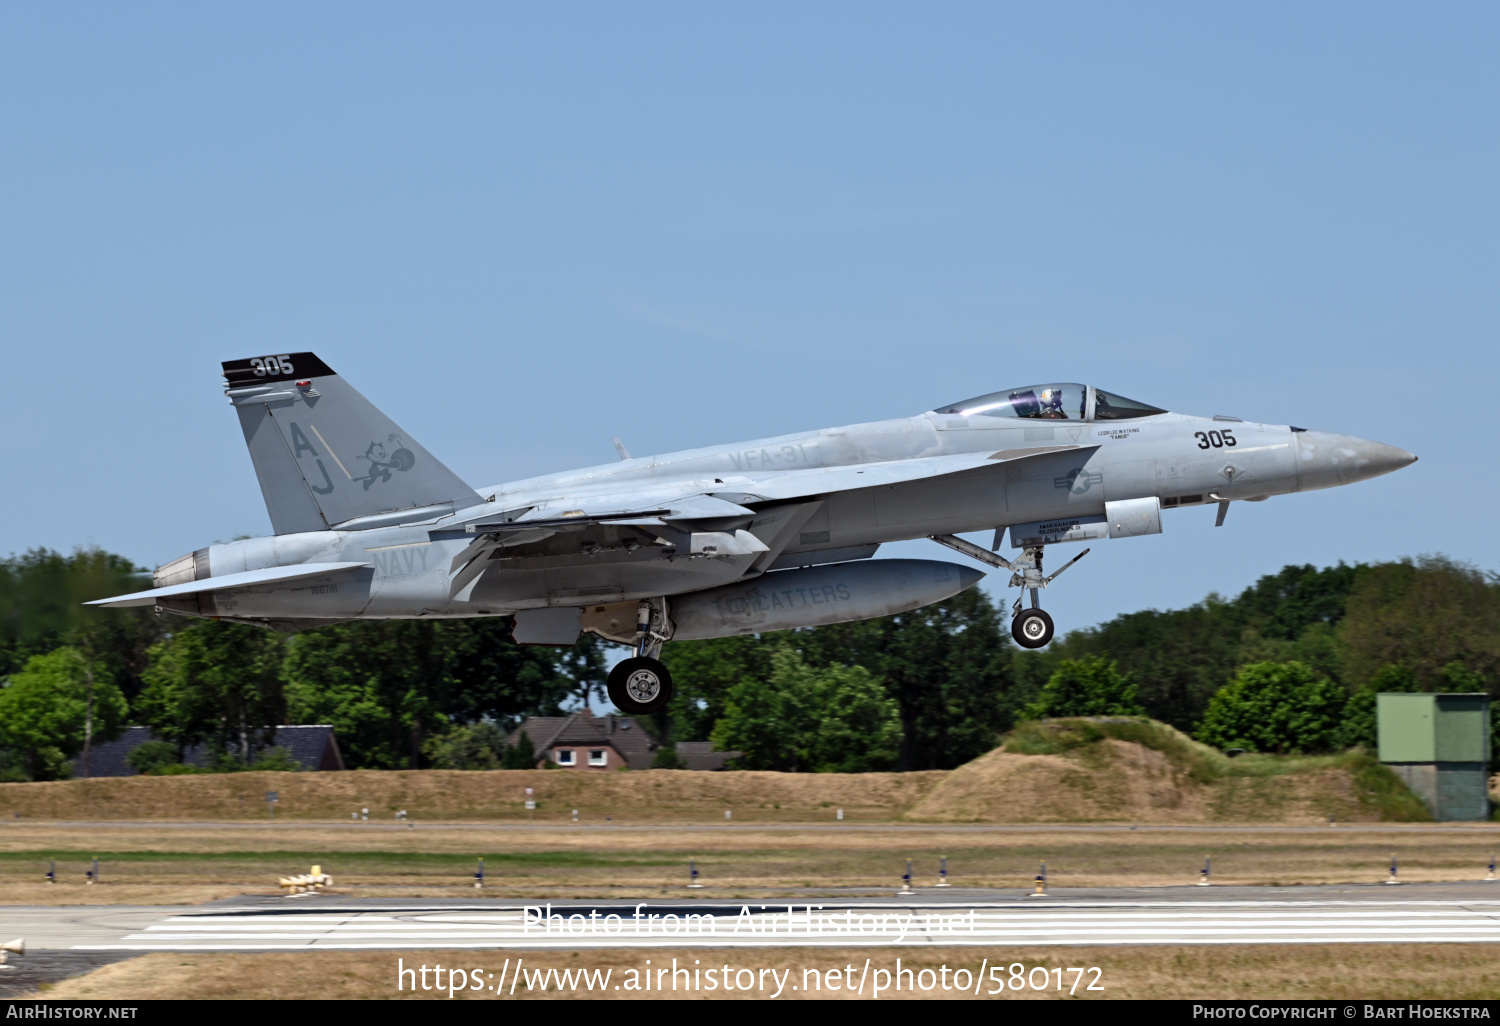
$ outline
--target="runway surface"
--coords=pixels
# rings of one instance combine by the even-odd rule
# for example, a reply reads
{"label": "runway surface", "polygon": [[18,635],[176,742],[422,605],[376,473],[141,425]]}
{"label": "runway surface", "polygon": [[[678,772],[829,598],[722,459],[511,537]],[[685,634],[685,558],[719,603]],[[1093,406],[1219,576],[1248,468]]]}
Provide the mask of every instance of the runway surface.
{"label": "runway surface", "polygon": [[1373,886],[1299,888],[1296,895],[1260,888],[1175,888],[1054,892],[1049,898],[1022,897],[1018,892],[943,892],[930,888],[910,897],[843,901],[825,898],[794,904],[714,898],[643,902],[539,901],[529,908],[513,899],[352,899],[343,897],[247,898],[198,907],[40,907],[0,909],[0,932],[24,934],[33,947],[97,952],[400,949],[536,949],[891,945],[1087,945],[1414,942],[1500,943],[1500,884],[1404,885],[1396,895]]}

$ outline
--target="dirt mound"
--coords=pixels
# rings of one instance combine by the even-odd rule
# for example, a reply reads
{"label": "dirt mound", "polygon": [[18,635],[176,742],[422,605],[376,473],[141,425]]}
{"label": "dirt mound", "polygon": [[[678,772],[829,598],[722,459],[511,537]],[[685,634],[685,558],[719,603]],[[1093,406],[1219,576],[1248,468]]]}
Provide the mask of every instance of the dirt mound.
{"label": "dirt mound", "polygon": [[1201,783],[1164,754],[1135,743],[1105,738],[1084,755],[1021,755],[998,750],[957,769],[913,805],[903,818],[924,822],[994,822],[998,823],[1095,822],[1183,823],[1214,821],[1298,823],[1325,822],[1331,817],[1346,822],[1379,820],[1381,815],[1358,802],[1349,770],[1329,768],[1309,773],[1262,777],[1237,777]]}
{"label": "dirt mound", "polygon": [[1198,821],[1206,817],[1205,790],[1163,754],[1133,743],[1105,739],[1085,756],[1044,754],[1026,755],[997,750],[953,771],[905,814],[908,819],[929,822],[957,822]]}
{"label": "dirt mound", "polygon": [[1005,746],[954,770],[910,808],[904,818],[926,822],[1091,822],[1194,823],[1207,821],[1276,823],[1351,822],[1427,818],[1418,801],[1387,771],[1364,752],[1320,757],[1243,756],[1233,760],[1163,724],[1141,720],[1073,719],[1027,724],[1010,736]]}

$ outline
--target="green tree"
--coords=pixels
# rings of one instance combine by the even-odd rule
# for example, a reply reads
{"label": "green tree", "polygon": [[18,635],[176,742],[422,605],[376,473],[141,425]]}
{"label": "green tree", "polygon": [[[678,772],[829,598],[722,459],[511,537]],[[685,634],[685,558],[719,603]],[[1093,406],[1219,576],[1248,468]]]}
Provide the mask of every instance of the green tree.
{"label": "green tree", "polygon": [[[558,676],[571,682],[585,708],[591,706],[595,698],[604,698],[610,663],[604,642],[595,635],[585,633],[571,646],[552,649],[552,659],[543,658],[543,662]],[[524,655],[524,650],[512,643],[512,647]]]}
{"label": "green tree", "polygon": [[1024,719],[1075,716],[1121,716],[1142,715],[1144,711],[1137,698],[1136,685],[1129,677],[1120,673],[1115,662],[1099,655],[1077,660],[1064,660],[1050,678],[1035,701],[1025,709]]}
{"label": "green tree", "polygon": [[812,735],[800,756],[816,772],[852,773],[895,769],[898,763],[902,737],[898,702],[889,696],[879,680],[862,666],[843,667],[834,665],[817,670],[812,681]]}
{"label": "green tree", "polygon": [[156,735],[182,748],[201,743],[231,755],[247,766],[256,750],[269,742],[276,725],[287,722],[281,670],[286,645],[280,635],[262,628],[217,621],[195,621],[152,650],[152,660],[144,675],[147,685],[137,704],[138,712],[150,724]]}
{"label": "green tree", "polygon": [[500,769],[532,769],[536,768],[537,758],[532,740],[526,732],[520,731],[517,743],[509,747],[503,752]]}
{"label": "green tree", "polygon": [[[559,715],[562,703],[585,688],[553,648],[524,648],[511,641],[509,619],[486,618],[473,620],[415,620],[359,621],[311,630],[292,638],[285,666],[290,716],[299,723],[332,723],[351,766],[362,768],[420,768],[423,740],[447,732],[450,725],[491,721],[508,730],[527,715]],[[594,673],[586,659],[579,672]]]}
{"label": "green tree", "polygon": [[1333,750],[1340,740],[1341,720],[1347,700],[1346,692],[1337,684],[1314,673],[1309,667],[1299,662],[1277,663],[1262,662],[1244,666],[1231,682],[1212,697],[1197,739],[1219,748],[1242,747],[1252,751],[1283,753],[1315,753]]}
{"label": "green tree", "polygon": [[169,742],[157,739],[153,739],[143,743],[128,753],[125,760],[127,765],[146,775],[157,773],[164,769],[181,763],[181,753],[177,746]]}
{"label": "green tree", "polygon": [[971,589],[941,603],[898,616],[772,634],[669,644],[667,655],[678,691],[670,707],[670,736],[687,740],[707,740],[728,711],[730,691],[740,688],[739,723],[748,725],[744,688],[771,678],[773,654],[786,646],[799,653],[809,667],[863,667],[896,704],[902,725],[899,764],[906,769],[953,768],[991,749],[1036,687],[1018,688],[1012,673],[1014,652],[1008,638],[1008,626],[984,591]]}
{"label": "green tree", "polygon": [[806,731],[805,717],[797,697],[780,688],[773,674],[773,679],[747,678],[730,688],[725,700],[724,714],[716,721],[710,739],[718,750],[736,750],[743,753],[736,763],[739,768],[789,771],[797,769],[798,741]]}
{"label": "green tree", "polygon": [[1493,576],[1439,556],[1377,565],[1364,576],[1349,597],[1346,615],[1339,629],[1345,655],[1345,683],[1358,688],[1383,666],[1397,662],[1410,668],[1424,692],[1445,688],[1444,668],[1456,662],[1483,682],[1500,682],[1500,586]]}
{"label": "green tree", "polygon": [[1097,627],[1070,632],[1043,651],[1020,654],[1014,671],[1018,682],[1047,679],[1062,661],[1096,655],[1116,660],[1122,672],[1137,681],[1139,699],[1147,714],[1191,733],[1198,726],[1213,695],[1246,663],[1300,661],[1341,680],[1342,647],[1337,638],[1349,597],[1372,568],[1340,564],[1336,567],[1288,566],[1261,579],[1232,600],[1214,594],[1188,608],[1169,611],[1146,610],[1123,614]]}
{"label": "green tree", "polygon": [[444,706],[472,706],[483,702],[456,694],[450,666],[454,654],[439,642],[443,625],[435,620],[354,621],[303,633],[292,639],[286,666],[290,715],[296,722],[332,723],[355,767],[420,769],[422,745],[435,720],[444,718]]}
{"label": "green tree", "polygon": [[1349,697],[1344,713],[1338,744],[1340,748],[1364,747],[1372,751],[1378,750],[1377,697],[1379,693],[1416,692],[1420,690],[1415,674],[1408,668],[1400,664],[1387,664],[1375,673],[1371,680],[1360,687]]}
{"label": "green tree", "polygon": [[13,674],[0,693],[0,742],[19,755],[23,773],[29,779],[52,779],[66,772],[65,760],[80,753],[91,730],[93,740],[107,740],[118,735],[129,712],[123,692],[112,681],[91,679],[88,664],[77,648],[65,647],[29,658],[21,671]]}
{"label": "green tree", "polygon": [[1462,661],[1454,660],[1445,665],[1439,673],[1440,690],[1451,693],[1486,693],[1486,683],[1482,677],[1468,668]]}
{"label": "green tree", "polygon": [[900,740],[899,709],[865,667],[812,666],[788,645],[772,654],[772,671],[767,679],[747,678],[728,690],[725,715],[716,724],[711,739],[718,749],[744,752],[739,762],[744,768],[824,772],[857,772],[894,767]]}
{"label": "green tree", "polygon": [[663,658],[671,668],[676,693],[667,708],[672,738],[688,741],[708,741],[715,724],[724,713],[729,690],[742,680],[767,677],[771,671],[771,656],[778,644],[777,639],[789,636],[780,632],[763,636],[754,635],[686,642],[670,642],[665,646]]}
{"label": "green tree", "polygon": [[489,770],[505,768],[503,764],[507,749],[505,732],[492,722],[482,721],[477,723],[453,727],[447,733],[429,738],[424,747],[424,752],[431,767],[441,769],[472,770]]}
{"label": "green tree", "polygon": [[78,648],[89,662],[97,679],[110,680],[132,701],[142,688],[140,676],[146,665],[148,650],[165,636],[167,622],[148,609],[102,610],[82,605],[91,600],[126,593],[150,586],[150,579],[122,557],[96,549],[80,549],[67,556],[43,548],[0,560],[0,676],[20,669],[29,658],[68,644]]}
{"label": "green tree", "polygon": [[656,750],[651,763],[651,769],[669,769],[678,770],[687,768],[687,764],[677,752],[675,746],[663,745]]}
{"label": "green tree", "polygon": [[1351,566],[1341,563],[1336,566],[1320,569],[1311,565],[1287,566],[1276,573],[1264,576],[1238,596],[1233,603],[1245,623],[1267,638],[1294,641],[1312,627],[1334,628],[1343,620],[1349,595],[1371,568],[1363,564]]}
{"label": "green tree", "polygon": [[1149,715],[1184,730],[1192,730],[1213,695],[1231,676],[1238,661],[1239,641],[1243,626],[1234,605],[1215,595],[1187,609],[1166,612],[1148,610],[1124,614],[1096,627],[1074,631],[1042,652],[1025,654],[1018,662],[1039,667],[1031,673],[1047,681],[1063,661],[1099,656],[1116,661],[1122,672],[1138,682],[1138,699]]}
{"label": "green tree", "polygon": [[1008,729],[1028,696],[1017,688],[1012,664],[1015,651],[1008,636],[1008,623],[983,591],[973,587],[942,602],[896,616],[792,632],[787,638],[811,665],[862,667],[882,682],[886,695],[897,704],[901,728],[899,766],[902,770],[952,768],[994,748],[1000,731]]}
{"label": "green tree", "polygon": [[[217,773],[258,772],[265,771],[290,772],[300,772],[304,767],[283,748],[272,745],[261,750],[249,762],[243,761],[236,753],[223,752],[213,759],[210,768],[202,772]],[[166,775],[176,772],[197,772],[186,768],[169,767]]]}

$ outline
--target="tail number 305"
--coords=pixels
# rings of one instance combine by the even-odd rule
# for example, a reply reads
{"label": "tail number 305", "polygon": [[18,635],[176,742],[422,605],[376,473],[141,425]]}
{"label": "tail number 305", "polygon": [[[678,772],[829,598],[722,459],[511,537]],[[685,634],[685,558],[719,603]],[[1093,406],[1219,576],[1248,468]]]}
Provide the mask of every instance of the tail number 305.
{"label": "tail number 305", "polygon": [[1226,429],[1221,431],[1195,432],[1194,437],[1198,439],[1198,448],[1202,449],[1232,447],[1238,445],[1230,429]]}
{"label": "tail number 305", "polygon": [[250,363],[256,376],[277,375],[281,374],[288,375],[294,374],[294,368],[290,358],[290,354],[283,355],[251,358]]}

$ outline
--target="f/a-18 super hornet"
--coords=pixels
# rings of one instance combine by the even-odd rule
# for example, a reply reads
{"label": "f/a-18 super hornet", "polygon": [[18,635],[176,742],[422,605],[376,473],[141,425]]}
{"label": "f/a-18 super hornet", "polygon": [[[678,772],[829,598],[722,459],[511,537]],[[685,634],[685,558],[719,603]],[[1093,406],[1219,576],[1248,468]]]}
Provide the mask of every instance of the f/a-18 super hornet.
{"label": "f/a-18 super hornet", "polygon": [[[883,543],[927,537],[980,563],[1007,570],[1020,593],[1013,607],[1012,634],[1024,648],[1044,647],[1054,634],[1038,595],[1089,549],[1046,574],[1043,556],[1049,544],[1160,533],[1162,509],[1215,505],[1221,526],[1231,503],[1352,483],[1399,469],[1417,457],[1374,441],[1291,427],[1173,413],[1087,385],[1064,383],[1005,389],[913,416],[634,459],[617,440],[620,462],[477,489],[465,483],[310,352],[257,357],[222,364],[228,399],[238,414],[275,535],[200,548],[155,570],[152,589],[94,603],[112,607],[154,605],[160,611],[295,631],[356,618],[514,617],[513,637],[522,644],[571,645],[585,631],[634,649],[609,675],[609,697],[623,712],[655,712],[671,697],[673,682],[659,655],[667,640],[715,638],[871,618],[913,610],[972,587],[984,574],[968,565],[929,560],[871,559]],[[994,530],[989,549],[955,536]],[[1015,556],[998,553],[1007,528]]]}

